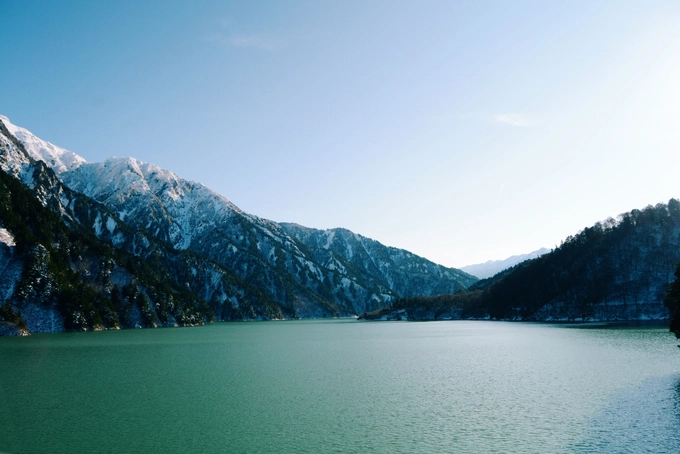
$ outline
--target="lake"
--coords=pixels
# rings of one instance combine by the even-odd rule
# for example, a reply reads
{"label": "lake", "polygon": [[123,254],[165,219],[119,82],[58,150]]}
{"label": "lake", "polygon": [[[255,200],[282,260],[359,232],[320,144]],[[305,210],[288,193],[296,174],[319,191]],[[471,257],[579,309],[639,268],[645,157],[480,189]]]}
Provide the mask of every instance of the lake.
{"label": "lake", "polygon": [[0,338],[0,452],[123,452],[384,453],[545,452],[680,452],[680,349],[666,327],[650,326],[613,328],[603,325],[559,325],[482,321],[418,322],[359,322],[352,320],[305,321],[220,323],[203,327],[46,334],[37,334],[27,338]]}

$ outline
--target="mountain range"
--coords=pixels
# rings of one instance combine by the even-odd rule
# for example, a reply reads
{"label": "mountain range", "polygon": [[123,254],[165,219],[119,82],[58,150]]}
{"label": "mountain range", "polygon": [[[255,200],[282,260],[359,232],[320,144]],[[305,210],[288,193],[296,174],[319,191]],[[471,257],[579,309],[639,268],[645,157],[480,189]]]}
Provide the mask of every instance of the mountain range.
{"label": "mountain range", "polygon": [[485,279],[491,277],[504,270],[512,267],[520,263],[540,256],[550,252],[550,250],[546,248],[541,248],[528,254],[514,255],[502,260],[490,260],[486,262],[477,264],[469,265],[460,268],[459,269],[480,279]]}
{"label": "mountain range", "polygon": [[0,317],[7,331],[48,331],[199,324],[211,321],[351,316],[376,309],[404,297],[458,292],[475,283],[478,279],[460,270],[439,265],[404,250],[393,248],[342,228],[319,230],[288,223],[278,223],[245,213],[225,198],[201,184],[183,179],[171,172],[133,158],[111,158],[99,163],[88,163],[82,157],[43,140],[0,115],[0,167],[4,184],[0,220]]}

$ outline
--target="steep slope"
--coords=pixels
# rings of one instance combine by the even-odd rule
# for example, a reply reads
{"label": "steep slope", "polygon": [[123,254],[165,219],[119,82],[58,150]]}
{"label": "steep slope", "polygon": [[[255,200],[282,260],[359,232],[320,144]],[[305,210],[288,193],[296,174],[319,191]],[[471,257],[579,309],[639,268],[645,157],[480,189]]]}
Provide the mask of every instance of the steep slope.
{"label": "steep slope", "polygon": [[166,170],[131,158],[112,158],[100,163],[87,163],[64,150],[42,141],[23,129],[12,125],[13,131],[28,144],[27,151],[36,159],[51,164],[65,185],[103,204],[131,229],[146,232],[176,249],[191,251],[234,271],[245,282],[260,289],[300,317],[317,317],[350,315],[374,309],[401,296],[416,294],[431,294],[462,289],[476,280],[472,277],[434,264],[407,252],[385,247],[377,242],[365,243],[370,246],[361,256],[350,257],[337,250],[326,254],[302,241],[310,236],[291,226],[287,227],[243,212],[223,197],[199,183],[187,181]]}
{"label": "steep slope", "polygon": [[326,264],[327,268],[347,269],[356,270],[357,274],[367,276],[364,286],[390,289],[401,297],[420,295],[451,293],[468,287],[478,280],[474,277],[457,269],[444,267],[404,250],[385,246],[376,241],[341,228],[322,230],[308,228],[295,224],[283,223],[281,228],[304,245],[315,262]]}
{"label": "steep slope", "polygon": [[[210,320],[295,317],[295,313],[280,305],[265,294],[244,282],[229,269],[189,251],[177,251],[143,231],[131,229],[103,205],[63,185],[52,170],[40,161],[34,161],[23,146],[0,121],[0,322],[25,326],[31,331],[54,331],[111,327],[201,324]],[[2,328],[3,332],[21,332]]]}
{"label": "steep slope", "polygon": [[4,126],[9,134],[19,140],[27,154],[35,160],[39,160],[44,162],[57,173],[76,168],[86,162],[83,158],[72,152],[52,144],[39,138],[26,129],[13,125],[6,116],[0,115],[0,121]]}
{"label": "steep slope", "polygon": [[[297,243],[284,232],[278,224],[245,213],[224,198],[201,184],[184,180],[152,164],[139,162],[133,158],[111,158],[102,163],[84,164],[71,171],[64,172],[60,175],[65,184],[105,204],[131,227],[137,229],[146,229],[155,237],[181,250],[189,250],[207,257],[235,271],[240,277],[254,286],[263,289],[275,299],[293,308],[298,315],[305,317],[318,317],[351,315],[364,307],[361,301],[349,301],[334,297],[332,289],[324,281],[327,272],[333,272],[310,260],[300,249]],[[373,298],[381,305],[387,300],[377,298],[369,289],[363,289],[362,299],[369,301]],[[346,277],[356,282],[356,276]],[[387,298],[392,298],[394,294],[388,293]]]}
{"label": "steep slope", "polygon": [[533,259],[550,252],[550,250],[546,248],[542,248],[527,254],[515,255],[502,260],[492,260],[482,263],[464,266],[459,269],[480,279],[485,279],[493,276],[500,272],[527,260]]}
{"label": "steep slope", "polygon": [[428,298],[409,298],[400,300],[390,307],[366,316],[372,318],[436,319],[441,318],[485,318],[523,320],[613,320],[666,319],[669,315],[664,299],[669,283],[673,281],[676,262],[680,262],[680,202],[672,198],[667,204],[660,204],[620,215],[617,220],[611,219],[588,228],[568,238],[555,250],[538,258],[524,262],[491,278],[477,282],[465,292]]}

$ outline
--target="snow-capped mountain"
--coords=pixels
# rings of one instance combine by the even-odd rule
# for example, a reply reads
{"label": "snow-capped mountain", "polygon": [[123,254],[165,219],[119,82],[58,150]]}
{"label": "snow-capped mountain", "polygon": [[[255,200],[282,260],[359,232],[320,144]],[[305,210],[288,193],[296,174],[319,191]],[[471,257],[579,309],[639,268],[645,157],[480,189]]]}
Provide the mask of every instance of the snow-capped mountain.
{"label": "snow-capped mountain", "polygon": [[21,142],[0,122],[0,259],[0,325],[0,332],[8,332],[7,320],[24,323],[29,331],[58,331],[66,329],[90,329],[119,327],[198,324],[213,320],[290,318],[296,316],[265,293],[240,279],[232,270],[189,251],[179,251],[141,230],[133,230],[102,204],[65,186],[45,163],[31,158]]}
{"label": "snow-capped mountain", "polygon": [[[233,272],[244,282],[281,304],[283,312],[302,317],[340,316],[356,314],[380,307],[400,296],[425,295],[458,291],[472,284],[477,279],[460,271],[435,264],[408,252],[386,246],[342,229],[322,231],[289,224],[280,224],[243,212],[225,198],[199,183],[184,180],[171,172],[133,158],[112,158],[100,163],[88,163],[77,155],[40,139],[2,117],[1,119],[30,156],[5,159],[4,167],[31,187],[31,160],[43,162],[53,170],[65,188],[83,194],[106,207],[110,214],[93,219],[91,226],[98,236],[105,237],[117,247],[123,243],[115,239],[118,225],[163,243],[175,250],[191,252]],[[201,298],[224,305],[232,304],[225,292],[217,292],[208,284]],[[61,196],[51,196],[59,201],[61,212],[68,214],[68,201]]]}
{"label": "snow-capped mountain", "polygon": [[7,117],[0,115],[0,121],[2,121],[10,133],[21,142],[31,158],[45,162],[50,167],[58,174],[77,167],[86,162],[83,158],[72,152],[52,144],[37,137],[29,131],[25,129],[12,124]]}
{"label": "snow-capped mountain", "polygon": [[550,250],[546,248],[542,248],[527,254],[517,255],[501,260],[490,260],[486,262],[478,264],[469,265],[459,268],[463,271],[480,279],[484,279],[495,275],[500,272],[527,260],[533,259],[550,252]]}
{"label": "snow-capped mountain", "polygon": [[387,247],[374,240],[341,228],[322,230],[307,228],[296,224],[282,223],[283,229],[294,238],[304,244],[313,260],[324,265],[328,269],[337,269],[343,271],[350,269],[360,270],[372,279],[373,284],[389,289],[397,295],[411,295],[452,293],[459,290],[461,281],[472,284],[475,279],[459,270],[443,267],[402,249]]}

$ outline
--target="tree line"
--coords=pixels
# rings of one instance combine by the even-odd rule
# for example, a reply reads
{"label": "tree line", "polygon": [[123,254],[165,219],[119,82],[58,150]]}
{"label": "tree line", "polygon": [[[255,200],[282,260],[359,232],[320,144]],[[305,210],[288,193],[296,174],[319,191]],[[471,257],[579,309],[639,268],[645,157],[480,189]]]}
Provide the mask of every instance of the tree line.
{"label": "tree line", "polygon": [[416,297],[397,300],[389,309],[393,311],[403,310],[413,318],[481,318],[527,320],[620,320],[650,317],[667,317],[669,310],[673,321],[672,328],[676,334],[680,333],[679,307],[680,283],[670,286],[678,272],[676,264],[680,263],[680,201],[672,199],[666,204],[659,204],[622,214],[616,219],[608,219],[565,239],[561,245],[546,255],[521,263],[490,278],[479,281],[463,292],[432,298]]}

